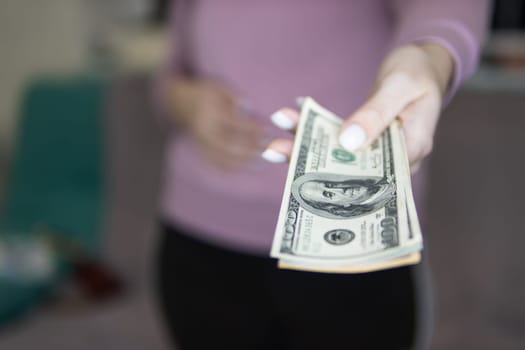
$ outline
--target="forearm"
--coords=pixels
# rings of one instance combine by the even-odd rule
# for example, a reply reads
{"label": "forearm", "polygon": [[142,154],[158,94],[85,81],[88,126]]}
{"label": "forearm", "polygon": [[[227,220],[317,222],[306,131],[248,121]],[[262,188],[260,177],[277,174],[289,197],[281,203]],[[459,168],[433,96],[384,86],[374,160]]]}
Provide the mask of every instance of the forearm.
{"label": "forearm", "polygon": [[490,8],[490,0],[393,0],[388,2],[392,6],[395,22],[395,31],[392,42],[393,48],[408,44],[429,43],[436,43],[447,49],[454,61],[452,76],[443,99],[444,104],[448,103],[462,82],[473,74],[477,66],[479,55],[480,46],[486,34]]}

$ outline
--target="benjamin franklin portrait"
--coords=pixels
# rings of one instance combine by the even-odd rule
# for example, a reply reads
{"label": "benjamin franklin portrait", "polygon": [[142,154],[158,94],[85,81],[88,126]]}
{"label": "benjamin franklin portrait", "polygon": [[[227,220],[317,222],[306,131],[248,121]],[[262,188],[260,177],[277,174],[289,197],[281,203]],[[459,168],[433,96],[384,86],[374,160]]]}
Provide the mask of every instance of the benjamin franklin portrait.
{"label": "benjamin franklin portrait", "polygon": [[383,177],[360,177],[330,174],[316,173],[310,173],[299,177],[292,183],[292,195],[299,202],[302,207],[316,215],[328,218],[343,219],[366,215],[375,211],[383,207],[388,203],[396,200],[396,191],[395,184],[391,179]]}

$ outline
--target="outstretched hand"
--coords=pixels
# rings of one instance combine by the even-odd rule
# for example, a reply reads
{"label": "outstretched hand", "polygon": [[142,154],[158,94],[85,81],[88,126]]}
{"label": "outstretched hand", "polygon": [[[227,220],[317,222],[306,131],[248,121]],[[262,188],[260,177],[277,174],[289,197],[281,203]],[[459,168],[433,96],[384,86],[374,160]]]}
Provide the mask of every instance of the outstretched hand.
{"label": "outstretched hand", "polygon": [[254,118],[250,118],[240,105],[235,97],[229,90],[217,83],[203,80],[177,79],[174,83],[170,92],[172,111],[172,115],[178,125],[191,134],[196,144],[197,148],[210,163],[222,169],[228,170],[233,168],[237,168],[257,157],[261,150],[261,141],[263,134],[263,128]]}
{"label": "outstretched hand", "polygon": [[[367,101],[345,120],[339,135],[339,142],[347,150],[354,151],[367,146],[372,142],[397,118],[401,119],[406,140],[408,156],[412,171],[416,171],[422,160],[432,151],[434,134],[441,110],[443,97],[448,87],[453,71],[453,61],[449,52],[440,45],[431,43],[403,46],[391,51],[383,61],[371,94]],[[290,157],[294,140],[284,139],[274,139],[262,155],[267,160],[273,162],[284,162]],[[272,115],[272,121],[279,127],[293,132],[299,120],[298,111],[288,108],[282,108]]]}

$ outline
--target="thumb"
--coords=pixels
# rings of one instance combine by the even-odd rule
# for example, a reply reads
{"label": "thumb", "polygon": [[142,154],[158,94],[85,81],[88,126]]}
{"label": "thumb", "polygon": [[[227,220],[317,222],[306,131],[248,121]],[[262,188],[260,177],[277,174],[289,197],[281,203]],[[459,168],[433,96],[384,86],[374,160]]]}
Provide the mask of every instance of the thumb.
{"label": "thumb", "polygon": [[413,80],[404,74],[398,73],[394,73],[381,80],[377,88],[370,98],[347,119],[342,126],[339,138],[340,143],[346,150],[353,151],[368,145],[376,139],[409,104],[421,96],[423,91]]}

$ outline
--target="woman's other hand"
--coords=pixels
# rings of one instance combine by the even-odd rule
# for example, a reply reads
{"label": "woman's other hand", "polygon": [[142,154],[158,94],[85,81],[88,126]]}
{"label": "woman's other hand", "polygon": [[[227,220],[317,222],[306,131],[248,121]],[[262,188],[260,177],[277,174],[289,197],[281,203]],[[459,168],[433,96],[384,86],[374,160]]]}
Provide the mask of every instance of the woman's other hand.
{"label": "woman's other hand", "polygon": [[[437,44],[426,43],[403,46],[395,49],[386,57],[381,66],[371,94],[367,101],[345,120],[340,132],[339,139],[341,145],[349,151],[353,151],[365,147],[375,140],[392,122],[398,116],[402,121],[407,147],[408,156],[412,171],[416,171],[423,159],[431,152],[436,125],[441,111],[443,97],[448,87],[453,71],[453,60],[447,49]],[[298,120],[298,112],[288,109],[281,109],[272,116],[274,123],[283,128],[293,130]],[[281,154],[284,159],[289,158],[292,150],[292,140],[282,139],[277,139],[272,141],[262,156],[271,161],[267,154]],[[279,158],[274,155],[273,159]]]}
{"label": "woman's other hand", "polygon": [[217,83],[209,81],[203,81],[187,79],[177,79],[169,88],[169,106],[176,123],[189,132],[197,144],[199,149],[211,163],[223,169],[230,169],[238,167],[252,159],[256,158],[261,151],[262,126],[252,118],[251,118],[231,93]]}

